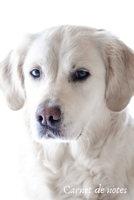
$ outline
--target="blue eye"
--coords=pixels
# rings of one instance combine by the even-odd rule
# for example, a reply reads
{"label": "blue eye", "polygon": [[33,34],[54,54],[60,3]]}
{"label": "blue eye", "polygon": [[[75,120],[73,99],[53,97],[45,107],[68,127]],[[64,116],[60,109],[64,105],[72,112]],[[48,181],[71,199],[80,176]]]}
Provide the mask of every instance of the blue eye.
{"label": "blue eye", "polygon": [[34,69],[29,73],[35,78],[39,78],[40,76],[40,70],[38,69]]}
{"label": "blue eye", "polygon": [[90,76],[90,73],[86,70],[78,70],[75,72],[74,79],[76,82],[77,80],[80,81],[84,80]]}

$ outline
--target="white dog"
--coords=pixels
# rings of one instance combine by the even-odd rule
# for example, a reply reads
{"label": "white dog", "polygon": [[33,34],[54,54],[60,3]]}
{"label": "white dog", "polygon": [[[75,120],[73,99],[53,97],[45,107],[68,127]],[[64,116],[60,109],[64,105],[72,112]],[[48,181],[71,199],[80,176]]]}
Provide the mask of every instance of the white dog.
{"label": "white dog", "polygon": [[24,113],[24,124],[26,129],[27,139],[25,162],[23,162],[23,173],[26,183],[26,189],[30,199],[35,200],[134,200],[134,122],[131,118],[126,107],[128,104],[134,92],[134,53],[122,42],[108,32],[86,27],[62,26],[48,29],[38,34],[32,35],[26,35],[21,42],[7,57],[0,65],[0,85],[8,104],[11,109],[17,110],[23,107]]}

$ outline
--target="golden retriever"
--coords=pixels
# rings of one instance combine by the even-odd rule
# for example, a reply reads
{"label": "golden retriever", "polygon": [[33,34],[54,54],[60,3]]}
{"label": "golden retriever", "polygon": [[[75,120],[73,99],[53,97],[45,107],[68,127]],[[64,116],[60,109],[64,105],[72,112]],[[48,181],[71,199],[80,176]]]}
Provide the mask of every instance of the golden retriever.
{"label": "golden retriever", "polygon": [[115,200],[134,200],[134,121],[128,113],[127,106],[134,92],[134,55],[133,51],[117,38],[110,33],[103,30],[98,30],[93,28],[70,26],[61,26],[48,29],[37,34],[29,34],[24,36],[16,48],[12,50],[0,65],[0,86],[4,94],[9,107],[15,111],[23,107],[24,115],[24,124],[25,130],[22,134],[26,133],[27,137],[27,144],[24,150],[23,174],[26,184],[26,190],[27,194],[31,200]]}

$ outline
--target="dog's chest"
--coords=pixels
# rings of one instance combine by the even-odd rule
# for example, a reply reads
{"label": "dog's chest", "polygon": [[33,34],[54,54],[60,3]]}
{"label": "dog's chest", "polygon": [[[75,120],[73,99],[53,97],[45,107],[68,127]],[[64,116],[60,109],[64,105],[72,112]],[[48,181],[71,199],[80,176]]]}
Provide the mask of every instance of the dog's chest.
{"label": "dog's chest", "polygon": [[81,157],[81,159],[75,159],[72,155],[65,151],[61,152],[60,156],[55,159],[51,160],[48,164],[45,160],[44,163],[44,167],[45,169],[46,165],[49,170],[47,170],[47,175],[46,179],[48,180],[46,185],[48,186],[51,192],[52,197],[49,199],[55,199],[59,200],[60,199],[64,200],[68,199],[73,200],[79,199],[84,200],[90,199],[99,200],[108,200],[106,199],[112,200],[120,196],[121,196],[121,200],[124,198],[124,194],[123,196],[118,194],[119,193],[110,193],[110,194],[107,192],[109,187],[112,188],[118,188],[118,186],[115,178],[109,174],[113,174],[113,170],[110,166],[109,164],[105,163],[100,158],[90,159],[86,159],[86,157]]}
{"label": "dog's chest", "polygon": [[64,200],[65,199],[88,199],[93,198],[98,199],[99,195],[96,193],[95,195],[94,190],[95,190],[97,185],[96,184],[94,178],[94,176],[92,175],[90,170],[85,168],[85,167],[70,159],[70,161],[64,161],[64,162],[60,168],[54,171],[49,172],[49,178],[48,176],[49,181],[49,183],[51,179],[52,187],[52,193],[54,192],[57,200],[58,199],[59,200],[60,198]]}

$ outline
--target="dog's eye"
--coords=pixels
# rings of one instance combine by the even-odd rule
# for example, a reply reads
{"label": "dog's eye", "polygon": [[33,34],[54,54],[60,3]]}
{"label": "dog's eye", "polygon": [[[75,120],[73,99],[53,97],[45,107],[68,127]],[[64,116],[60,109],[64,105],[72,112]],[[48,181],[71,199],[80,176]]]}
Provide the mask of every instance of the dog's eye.
{"label": "dog's eye", "polygon": [[74,76],[74,80],[77,81],[78,80],[79,81],[84,80],[89,77],[90,73],[86,70],[81,69],[81,70],[76,71]]}
{"label": "dog's eye", "polygon": [[38,69],[34,69],[29,73],[35,78],[39,78],[40,76],[40,70]]}

